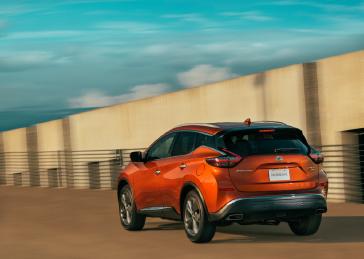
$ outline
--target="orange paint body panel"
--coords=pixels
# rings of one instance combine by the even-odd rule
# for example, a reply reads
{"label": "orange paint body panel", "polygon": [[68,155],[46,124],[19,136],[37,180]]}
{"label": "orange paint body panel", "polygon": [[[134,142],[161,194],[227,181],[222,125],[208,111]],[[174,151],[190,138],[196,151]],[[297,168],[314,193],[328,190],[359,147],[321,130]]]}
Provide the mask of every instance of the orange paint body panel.
{"label": "orange paint body panel", "polygon": [[[131,162],[120,174],[120,182],[126,182],[130,185],[136,205],[138,210],[153,208],[172,208],[180,215],[182,210],[181,205],[183,201],[183,190],[187,185],[198,191],[206,206],[208,213],[216,213],[230,202],[241,198],[303,193],[322,194],[328,183],[326,175],[321,169],[320,165],[314,163],[308,155],[296,154],[280,154],[281,161],[277,161],[277,155],[253,155],[245,157],[235,166],[228,168],[215,167],[207,162],[207,158],[219,157],[224,155],[220,150],[202,145],[191,152],[184,155],[172,156],[161,159],[139,162]],[[165,134],[166,135],[176,132],[197,132],[211,136],[221,132],[222,128],[195,125],[197,126],[181,126],[173,129]],[[270,180],[269,172],[273,169],[286,169],[289,175],[289,180]]]}

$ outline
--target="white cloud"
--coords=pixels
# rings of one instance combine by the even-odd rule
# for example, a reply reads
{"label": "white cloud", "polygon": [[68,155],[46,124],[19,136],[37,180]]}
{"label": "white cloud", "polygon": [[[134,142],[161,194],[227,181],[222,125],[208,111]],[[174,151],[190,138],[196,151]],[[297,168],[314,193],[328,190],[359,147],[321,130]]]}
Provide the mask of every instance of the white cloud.
{"label": "white cloud", "polygon": [[73,108],[98,107],[102,107],[120,103],[132,100],[140,99],[153,96],[159,95],[164,93],[169,90],[169,85],[164,83],[159,83],[157,84],[146,84],[134,86],[129,92],[124,94],[113,96],[107,95],[101,91],[95,90],[90,91],[84,95],[76,98],[71,98],[68,102],[70,107]]}
{"label": "white cloud", "polygon": [[201,52],[205,52],[211,54],[225,54],[223,55],[231,54],[235,56],[235,55],[240,54],[247,54],[251,53],[253,47],[257,47],[252,45],[257,43],[258,42],[254,42],[252,43],[247,41],[241,40],[226,40],[224,41],[211,42],[204,44],[198,45],[198,51]]}
{"label": "white cloud", "polygon": [[179,14],[165,14],[160,17],[167,19],[168,19],[172,21],[176,21],[182,23],[186,23],[197,24],[197,25],[202,27],[204,31],[209,30],[213,30],[222,25],[213,20],[207,18],[198,13],[181,13]]}
{"label": "white cloud", "polygon": [[21,51],[17,52],[5,53],[0,53],[0,72],[20,71],[35,68],[41,66],[56,64],[63,64],[69,62],[69,57],[62,56],[58,56],[51,52],[45,51]]}
{"label": "white cloud", "polygon": [[7,22],[4,20],[0,20],[0,29],[2,29],[6,27],[7,27]]}
{"label": "white cloud", "polygon": [[186,22],[190,22],[203,23],[208,21],[199,14],[195,13],[185,13],[183,14],[168,14],[162,15],[162,18],[173,19],[177,19]]}
{"label": "white cloud", "polygon": [[179,73],[177,76],[178,80],[183,86],[187,87],[191,87],[204,84],[210,83],[227,79],[237,76],[231,72],[229,68],[223,67],[215,67],[211,65],[207,64],[198,65],[187,71]]}
{"label": "white cloud", "polygon": [[152,55],[157,55],[164,54],[170,51],[171,49],[171,45],[165,44],[153,44],[155,45],[146,46],[143,51],[144,53]]}
{"label": "white cloud", "polygon": [[278,1],[274,2],[268,4],[272,5],[276,5],[287,6],[298,5],[311,7],[318,8],[328,11],[343,12],[354,12],[363,11],[364,9],[364,2],[360,2],[356,4],[348,4],[350,5],[331,3],[321,3],[318,1],[304,1],[280,0],[282,1]]}
{"label": "white cloud", "polygon": [[22,14],[26,13],[30,13],[35,12],[40,10],[41,9],[31,7],[24,5],[13,5],[11,6],[1,6],[0,11],[0,15],[10,16]]}
{"label": "white cloud", "polygon": [[125,31],[133,33],[153,33],[158,32],[159,28],[159,26],[154,24],[141,22],[120,21],[115,21],[113,22],[105,22],[101,23],[96,26],[99,29],[110,30]]}
{"label": "white cloud", "polygon": [[256,11],[249,11],[245,12],[225,12],[221,14],[225,16],[238,17],[242,19],[259,22],[269,21],[274,19],[273,17],[266,15]]}
{"label": "white cloud", "polygon": [[102,3],[108,2],[106,3],[121,2],[130,2],[134,0],[102,0],[68,0],[64,0],[61,2],[55,4],[58,5],[71,5],[88,4],[97,3],[104,2]]}
{"label": "white cloud", "polygon": [[7,35],[6,35],[5,39],[23,39],[42,38],[58,38],[71,37],[78,36],[85,32],[82,31],[64,30],[60,30],[56,31],[23,31],[11,33]]}
{"label": "white cloud", "polygon": [[167,43],[162,43],[160,44],[154,44],[146,46],[143,50],[142,48],[142,52],[148,55],[166,55],[181,54],[182,56],[187,53],[191,53],[191,51],[194,51],[194,47],[190,44]]}

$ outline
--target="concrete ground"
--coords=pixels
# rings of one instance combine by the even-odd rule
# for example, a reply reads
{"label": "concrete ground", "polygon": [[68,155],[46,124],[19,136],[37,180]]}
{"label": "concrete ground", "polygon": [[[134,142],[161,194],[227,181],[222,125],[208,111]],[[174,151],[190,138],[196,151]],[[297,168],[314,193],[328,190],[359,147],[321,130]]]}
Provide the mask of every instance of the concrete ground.
{"label": "concrete ground", "polygon": [[109,191],[80,190],[9,187],[1,186],[0,191],[0,258],[34,258],[38,259],[43,258],[148,258],[265,258],[362,258],[364,253],[364,205],[354,204],[329,204],[329,213],[325,215],[320,231],[316,235],[309,237],[299,237],[292,235],[286,223],[278,226],[243,226],[235,225],[223,228],[219,228],[212,242],[207,244],[193,244],[186,238],[182,224],[170,221],[155,219],[148,219],[145,230],[138,232],[128,232],[122,229],[119,222],[115,192]]}

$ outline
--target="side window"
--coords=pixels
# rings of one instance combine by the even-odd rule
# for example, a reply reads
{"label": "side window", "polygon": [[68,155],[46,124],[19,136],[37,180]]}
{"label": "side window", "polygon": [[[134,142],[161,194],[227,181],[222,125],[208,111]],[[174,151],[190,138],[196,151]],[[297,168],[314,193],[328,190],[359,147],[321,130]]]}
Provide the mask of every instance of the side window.
{"label": "side window", "polygon": [[147,159],[148,161],[157,159],[166,158],[171,156],[171,148],[174,138],[176,135],[177,134],[173,133],[166,136],[161,139],[150,148],[147,154]]}
{"label": "side window", "polygon": [[205,134],[197,133],[196,140],[195,148],[199,148],[198,147],[203,145],[204,146],[215,148],[216,148],[215,140],[213,136],[210,136]]}
{"label": "side window", "polygon": [[197,134],[192,132],[181,132],[177,134],[176,140],[173,147],[172,156],[184,155],[189,153],[194,150],[195,139]]}

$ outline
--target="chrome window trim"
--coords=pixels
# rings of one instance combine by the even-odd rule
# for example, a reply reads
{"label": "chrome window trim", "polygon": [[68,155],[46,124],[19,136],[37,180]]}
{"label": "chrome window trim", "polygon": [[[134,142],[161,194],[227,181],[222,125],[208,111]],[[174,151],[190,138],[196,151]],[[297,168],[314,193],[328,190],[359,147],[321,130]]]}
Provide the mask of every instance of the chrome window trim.
{"label": "chrome window trim", "polygon": [[186,124],[181,124],[175,127],[191,126],[201,126],[215,128],[220,129],[220,127],[216,125],[209,123],[184,123]]}
{"label": "chrome window trim", "polygon": [[210,136],[214,136],[216,134],[211,134],[206,132],[202,132],[198,130],[186,129],[187,130],[183,129],[177,129],[170,131],[173,132],[178,133],[183,132],[187,132],[198,133],[204,135]]}

